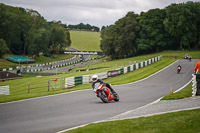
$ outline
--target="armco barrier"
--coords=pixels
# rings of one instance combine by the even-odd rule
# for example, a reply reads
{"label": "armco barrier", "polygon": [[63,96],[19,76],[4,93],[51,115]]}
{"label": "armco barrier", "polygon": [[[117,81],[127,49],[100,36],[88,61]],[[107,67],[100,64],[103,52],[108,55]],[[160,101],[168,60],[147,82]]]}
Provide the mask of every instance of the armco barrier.
{"label": "armco barrier", "polygon": [[[100,73],[95,74],[100,78],[98,79],[105,79],[109,77],[112,77],[127,73],[135,70],[146,66],[160,60],[161,58],[159,55],[158,57],[152,58],[143,62],[138,63],[130,65],[130,66],[119,69],[106,72]],[[76,85],[85,84],[92,82],[92,78],[91,80],[92,75],[85,75],[83,76],[73,77],[69,77],[65,79],[65,88],[70,88],[76,86]]]}
{"label": "armco barrier", "polygon": [[[47,68],[47,70],[50,70],[51,69],[60,67],[65,66],[72,64],[74,64],[80,62],[80,59],[76,61],[68,63],[66,63],[66,61],[70,61],[74,59],[75,57],[76,59],[76,55],[72,57],[72,58],[59,61],[52,62],[40,64],[31,65],[27,66],[23,66],[19,67],[19,66],[11,68],[6,68],[0,69],[0,71],[10,71],[18,69],[22,67],[25,69],[26,67],[26,71],[23,72],[31,72],[42,71],[44,70],[43,67],[49,65],[58,64],[56,63],[60,63],[62,64],[58,65],[51,67]],[[36,68],[36,67],[40,67],[41,68]]]}

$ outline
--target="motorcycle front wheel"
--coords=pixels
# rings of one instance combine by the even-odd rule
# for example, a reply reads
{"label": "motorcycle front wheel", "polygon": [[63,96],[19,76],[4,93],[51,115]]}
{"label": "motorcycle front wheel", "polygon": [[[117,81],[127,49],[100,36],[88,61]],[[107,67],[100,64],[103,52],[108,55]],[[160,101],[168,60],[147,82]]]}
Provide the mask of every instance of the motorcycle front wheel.
{"label": "motorcycle front wheel", "polygon": [[107,94],[103,91],[102,91],[98,93],[99,97],[104,103],[108,103],[109,102],[107,96]]}
{"label": "motorcycle front wheel", "polygon": [[115,97],[114,101],[118,102],[119,100],[119,96],[116,92],[113,94]]}

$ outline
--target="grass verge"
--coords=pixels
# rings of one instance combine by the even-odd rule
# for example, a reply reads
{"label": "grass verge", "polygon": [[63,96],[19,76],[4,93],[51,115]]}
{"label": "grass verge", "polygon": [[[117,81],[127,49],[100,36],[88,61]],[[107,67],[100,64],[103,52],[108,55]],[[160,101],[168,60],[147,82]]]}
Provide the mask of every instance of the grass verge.
{"label": "grass verge", "polygon": [[181,90],[175,93],[174,93],[167,95],[160,100],[172,100],[185,98],[193,96],[192,95],[192,81],[190,84]]}
{"label": "grass verge", "polygon": [[143,117],[135,119],[122,120],[109,122],[105,122],[94,124],[90,124],[87,126],[73,130],[65,132],[66,133],[106,133],[110,132],[119,133],[199,133],[200,129],[200,124],[199,120],[200,114],[200,109],[195,109],[197,110],[183,111],[172,113],[170,113],[148,117]]}

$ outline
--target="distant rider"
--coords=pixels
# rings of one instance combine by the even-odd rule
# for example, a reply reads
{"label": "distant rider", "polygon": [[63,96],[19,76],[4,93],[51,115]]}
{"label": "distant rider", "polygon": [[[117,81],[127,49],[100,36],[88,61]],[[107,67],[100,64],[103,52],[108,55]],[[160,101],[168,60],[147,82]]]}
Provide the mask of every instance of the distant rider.
{"label": "distant rider", "polygon": [[115,92],[111,86],[110,85],[110,84],[104,82],[103,80],[97,78],[99,77],[97,75],[93,75],[92,78],[92,87],[94,90],[95,84],[96,83],[100,82],[98,83],[103,84],[105,84],[107,88],[108,87],[114,95]]}
{"label": "distant rider", "polygon": [[178,70],[180,67],[180,71],[182,67],[179,65],[177,67]]}

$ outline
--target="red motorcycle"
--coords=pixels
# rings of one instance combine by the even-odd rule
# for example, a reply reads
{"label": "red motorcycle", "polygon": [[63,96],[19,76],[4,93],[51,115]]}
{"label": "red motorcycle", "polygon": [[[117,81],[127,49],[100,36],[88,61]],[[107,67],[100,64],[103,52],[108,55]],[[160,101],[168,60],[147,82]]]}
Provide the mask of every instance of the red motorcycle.
{"label": "red motorcycle", "polygon": [[181,70],[181,66],[178,66],[177,69],[177,73],[179,74]]}
{"label": "red motorcycle", "polygon": [[116,92],[112,93],[110,89],[108,87],[107,88],[105,84],[95,83],[94,91],[97,95],[104,103],[108,103],[108,102],[113,100],[117,102],[118,100],[119,102],[119,96]]}

